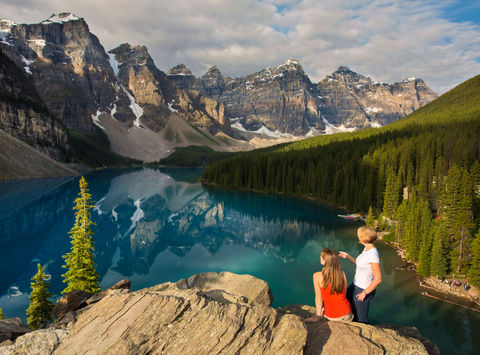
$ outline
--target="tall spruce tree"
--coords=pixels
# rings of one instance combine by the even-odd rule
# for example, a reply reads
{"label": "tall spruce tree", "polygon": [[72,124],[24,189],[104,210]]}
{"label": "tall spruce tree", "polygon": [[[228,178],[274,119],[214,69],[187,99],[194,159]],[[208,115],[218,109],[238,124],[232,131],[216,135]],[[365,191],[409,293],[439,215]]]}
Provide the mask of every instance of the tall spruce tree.
{"label": "tall spruce tree", "polygon": [[431,260],[430,271],[431,275],[442,277],[447,276],[449,262],[447,258],[447,254],[445,246],[445,241],[448,237],[448,231],[441,220],[435,227],[435,230],[433,244]]}
{"label": "tall spruce tree", "polygon": [[417,271],[420,276],[426,277],[431,275],[431,271],[432,250],[434,235],[434,228],[425,236],[423,243],[420,253],[419,257],[419,261]]}
{"label": "tall spruce tree", "polygon": [[90,210],[94,207],[91,194],[89,194],[88,184],[84,177],[81,177],[79,184],[80,189],[79,196],[75,200],[75,205],[72,209],[76,210],[75,215],[75,223],[69,233],[71,240],[71,251],[63,256],[65,263],[62,267],[66,268],[67,272],[62,275],[67,286],[61,293],[66,293],[75,290],[82,290],[93,293],[100,291],[99,280],[99,276],[96,270],[96,265],[93,259],[93,253],[94,249],[92,237],[93,233],[91,226],[95,224],[92,222]]}
{"label": "tall spruce tree", "polygon": [[367,226],[374,228],[375,228],[375,217],[373,213],[372,207],[370,205],[368,212],[365,222]]}
{"label": "tall spruce tree", "polygon": [[472,262],[469,271],[468,276],[471,284],[477,287],[480,287],[480,229],[472,243]]}
{"label": "tall spruce tree", "polygon": [[26,312],[28,325],[33,329],[38,329],[40,325],[53,321],[52,311],[53,307],[53,303],[48,299],[52,296],[48,289],[49,285],[49,281],[46,281],[45,268],[38,264],[37,266],[38,270],[36,275],[32,279],[31,287],[32,291],[30,295],[30,304]]}

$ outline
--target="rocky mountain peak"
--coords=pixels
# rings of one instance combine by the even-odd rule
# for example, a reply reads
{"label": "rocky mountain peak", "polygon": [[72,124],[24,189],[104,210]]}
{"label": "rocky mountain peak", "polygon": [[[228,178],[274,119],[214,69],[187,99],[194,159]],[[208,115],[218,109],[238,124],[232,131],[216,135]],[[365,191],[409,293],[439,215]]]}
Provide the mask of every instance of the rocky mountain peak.
{"label": "rocky mountain peak", "polygon": [[364,76],[353,71],[347,66],[339,66],[338,69],[325,79],[323,79],[328,81],[335,80],[339,80],[345,82],[347,85],[352,84],[368,84],[372,82],[370,78]]}
{"label": "rocky mountain peak", "polygon": [[71,21],[83,20],[83,19],[69,12],[63,12],[57,14],[53,13],[49,18],[41,22],[43,24],[59,23],[63,23]]}
{"label": "rocky mountain peak", "polygon": [[167,73],[167,75],[186,75],[191,76],[192,74],[191,70],[183,64],[182,63],[170,69]]}
{"label": "rocky mountain peak", "polygon": [[4,18],[0,18],[0,31],[4,31],[6,30],[8,31],[12,26],[16,25],[16,23],[10,20]]}
{"label": "rocky mountain peak", "polygon": [[148,50],[146,46],[132,46],[128,43],[124,43],[109,51],[109,53],[114,54],[117,61],[122,64],[125,63],[130,63],[136,65],[144,65],[151,60]]}

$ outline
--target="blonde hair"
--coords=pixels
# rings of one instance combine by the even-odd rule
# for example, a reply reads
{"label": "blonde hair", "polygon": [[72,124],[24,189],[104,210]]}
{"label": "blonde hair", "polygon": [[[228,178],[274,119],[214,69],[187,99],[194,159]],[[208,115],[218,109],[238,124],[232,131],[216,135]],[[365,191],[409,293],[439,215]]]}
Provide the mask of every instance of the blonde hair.
{"label": "blonde hair", "polygon": [[325,260],[325,264],[322,270],[322,288],[326,288],[331,284],[330,294],[342,292],[345,287],[345,280],[344,276],[339,259],[335,251],[329,248],[322,249],[321,256]]}
{"label": "blonde hair", "polygon": [[377,240],[377,234],[373,228],[368,226],[363,226],[359,228],[358,227],[357,234],[360,242],[365,243],[372,243]]}

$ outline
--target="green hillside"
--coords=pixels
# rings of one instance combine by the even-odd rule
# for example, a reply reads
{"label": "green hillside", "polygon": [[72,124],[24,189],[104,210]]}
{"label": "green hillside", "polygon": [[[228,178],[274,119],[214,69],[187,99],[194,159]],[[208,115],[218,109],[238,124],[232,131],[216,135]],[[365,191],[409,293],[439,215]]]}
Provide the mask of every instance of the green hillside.
{"label": "green hillside", "polygon": [[[439,270],[435,269],[435,274],[441,275],[451,271],[465,272],[474,267],[476,260],[473,251],[479,249],[474,242],[480,214],[480,75],[463,83],[412,114],[386,127],[358,132],[316,137],[306,140],[264,150],[245,153],[216,163],[205,169],[202,178],[205,183],[226,188],[259,191],[300,196],[321,200],[353,211],[366,213],[370,206],[376,216],[381,216],[392,239],[405,248],[410,259],[425,267],[424,275],[431,274],[431,260],[446,260],[446,265]],[[429,261],[420,262],[421,256]]]}

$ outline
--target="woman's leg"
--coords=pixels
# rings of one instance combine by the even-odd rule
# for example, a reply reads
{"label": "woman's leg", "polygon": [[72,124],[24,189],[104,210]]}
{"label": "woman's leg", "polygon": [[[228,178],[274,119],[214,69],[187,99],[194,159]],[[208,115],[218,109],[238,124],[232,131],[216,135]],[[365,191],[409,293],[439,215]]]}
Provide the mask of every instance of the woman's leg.
{"label": "woman's leg", "polygon": [[363,302],[357,301],[359,300],[355,296],[359,294],[364,290],[360,288],[356,286],[355,285],[354,297],[354,301],[357,314],[356,315],[357,321],[363,323],[369,323],[368,317],[369,305],[371,301],[374,297],[376,292],[376,290],[375,290],[367,295],[363,301]]}
{"label": "woman's leg", "polygon": [[357,314],[356,306],[354,298],[354,292],[356,287],[353,283],[349,285],[346,292],[346,296],[351,305],[353,315],[354,315],[353,321],[358,321]]}

